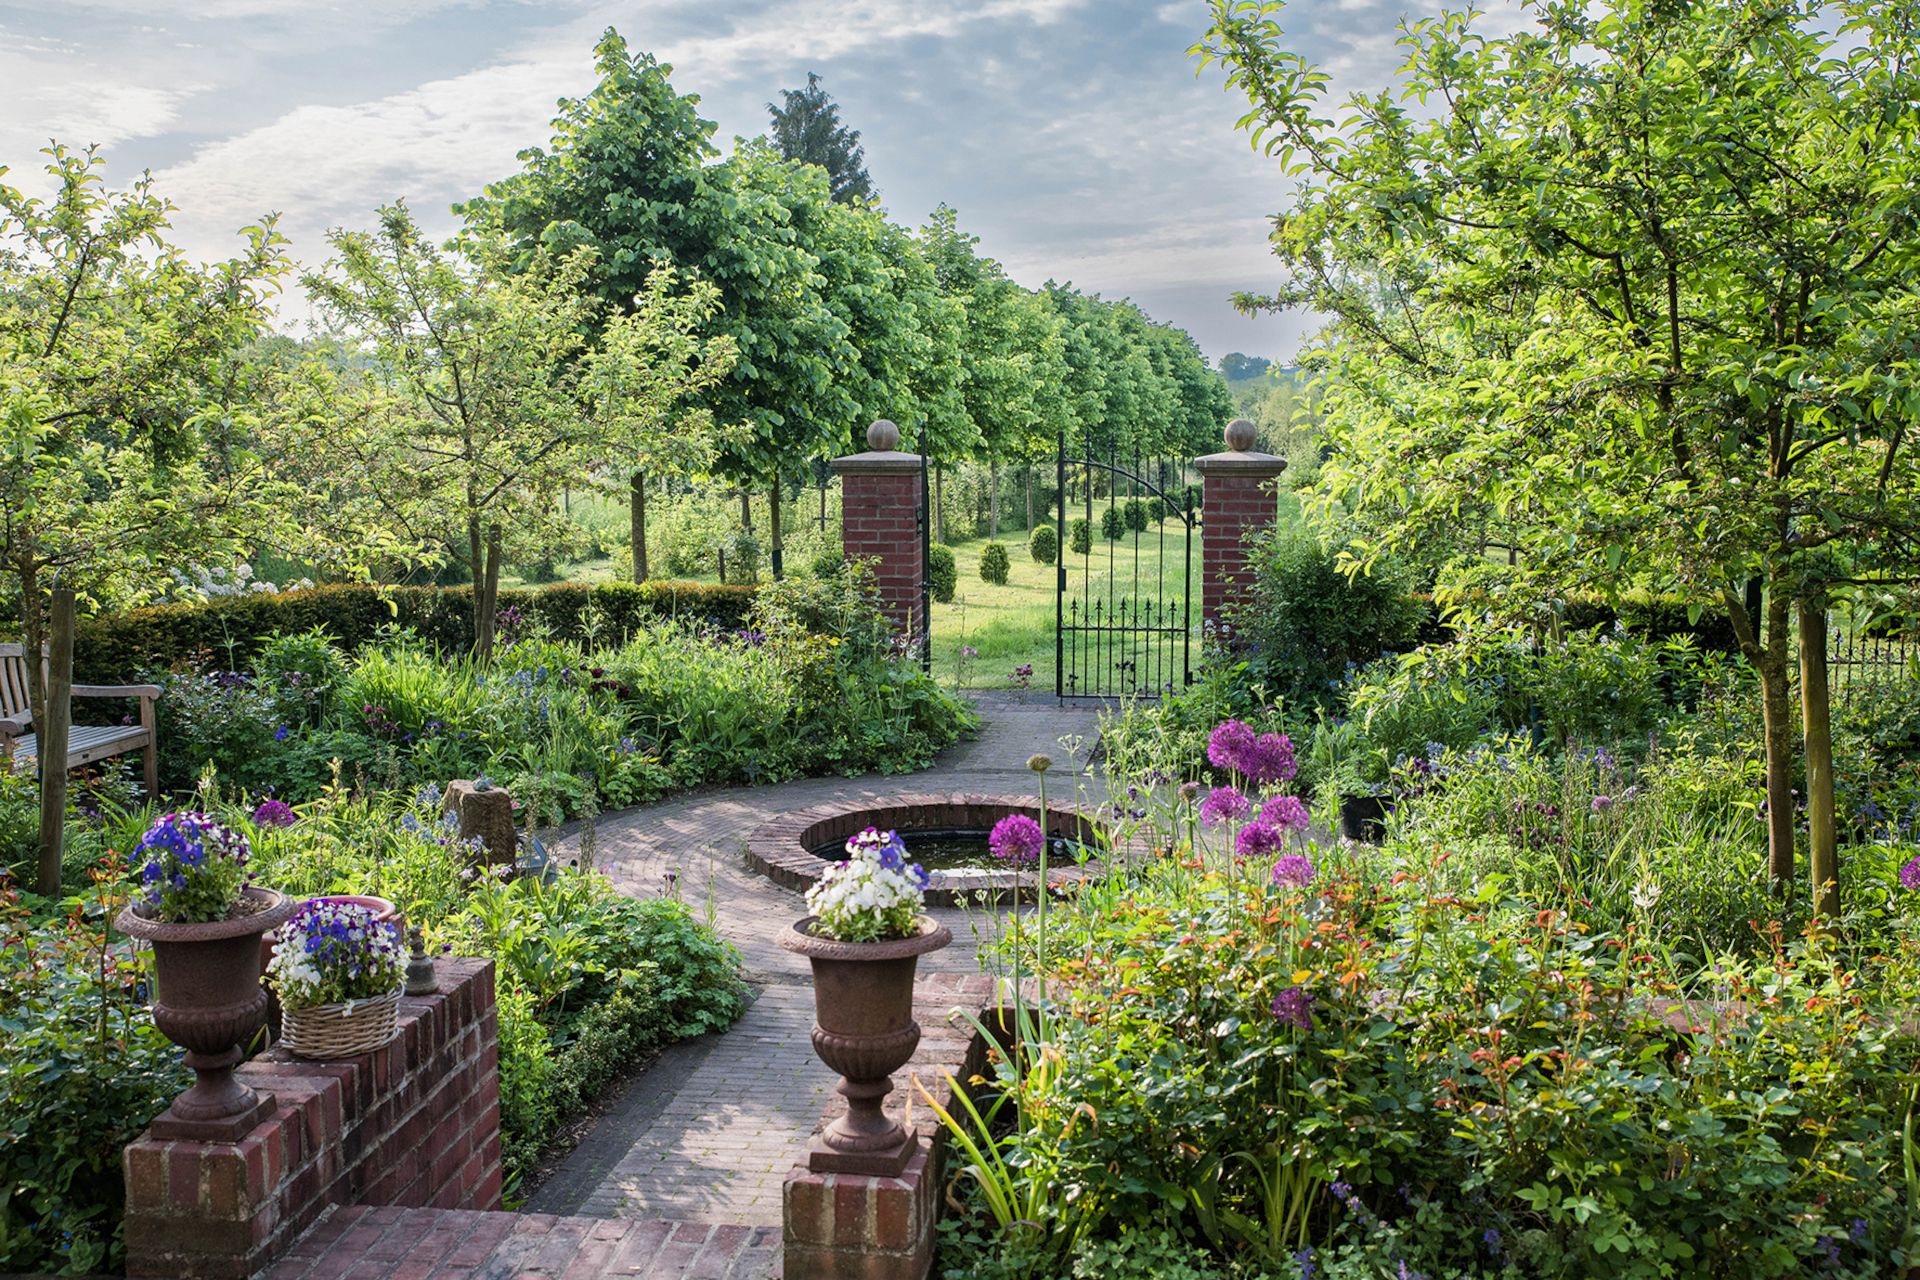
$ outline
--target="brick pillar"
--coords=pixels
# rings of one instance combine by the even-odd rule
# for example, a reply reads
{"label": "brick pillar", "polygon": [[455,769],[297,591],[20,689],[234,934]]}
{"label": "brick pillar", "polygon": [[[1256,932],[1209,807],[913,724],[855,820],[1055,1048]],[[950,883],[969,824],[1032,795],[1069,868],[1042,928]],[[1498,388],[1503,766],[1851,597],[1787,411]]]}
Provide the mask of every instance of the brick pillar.
{"label": "brick pillar", "polygon": [[868,427],[869,451],[832,460],[830,467],[843,481],[843,553],[849,561],[857,559],[873,561],[882,611],[890,618],[897,636],[916,639],[925,633],[925,619],[920,617],[923,558],[921,539],[922,460],[919,455],[896,451],[900,433],[894,424],[881,418]]}
{"label": "brick pillar", "polygon": [[1287,465],[1284,459],[1252,450],[1256,437],[1255,425],[1243,418],[1232,421],[1225,430],[1226,451],[1194,459],[1193,465],[1203,480],[1202,525],[1202,616],[1205,623],[1218,623],[1225,608],[1243,599],[1254,575],[1248,560],[1247,540],[1273,525],[1277,507],[1276,480]]}

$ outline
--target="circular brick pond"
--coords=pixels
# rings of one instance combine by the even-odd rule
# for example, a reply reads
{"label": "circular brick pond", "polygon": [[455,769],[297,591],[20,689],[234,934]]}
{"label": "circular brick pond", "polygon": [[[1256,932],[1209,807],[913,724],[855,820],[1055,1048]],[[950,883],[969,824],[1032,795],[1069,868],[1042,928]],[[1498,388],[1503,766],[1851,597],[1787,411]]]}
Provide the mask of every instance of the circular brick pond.
{"label": "circular brick pond", "polygon": [[[930,868],[932,880],[925,896],[928,905],[951,906],[983,896],[994,902],[1031,901],[1036,897],[1037,870],[995,866],[986,851],[987,834],[998,820],[1012,813],[1035,814],[1035,804],[1030,798],[964,794],[914,794],[880,799],[823,804],[787,814],[756,829],[747,837],[745,849],[748,865],[780,884],[803,892],[812,887],[840,853],[845,841],[868,827],[899,832],[912,857],[918,836],[930,845],[950,845],[959,837],[977,845],[982,866]],[[1105,832],[1094,817],[1073,806],[1049,805],[1048,834],[1078,849],[1104,848]],[[1047,879],[1056,889],[1102,872],[1099,862],[1074,863],[1063,857],[1064,865],[1050,865]]]}

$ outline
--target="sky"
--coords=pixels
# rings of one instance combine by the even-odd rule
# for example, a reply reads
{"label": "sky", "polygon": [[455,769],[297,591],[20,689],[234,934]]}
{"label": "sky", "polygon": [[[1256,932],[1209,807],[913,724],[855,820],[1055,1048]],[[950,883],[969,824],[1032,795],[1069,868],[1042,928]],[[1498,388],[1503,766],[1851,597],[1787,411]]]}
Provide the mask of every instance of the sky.
{"label": "sky", "polygon": [[[592,43],[608,25],[671,65],[677,91],[698,94],[722,141],[766,131],[766,104],[816,71],[862,139],[881,202],[896,221],[918,227],[942,200],[1023,285],[1062,280],[1107,297],[1130,297],[1155,318],[1188,329],[1214,361],[1234,350],[1287,362],[1314,323],[1310,316],[1239,316],[1229,301],[1234,290],[1269,292],[1279,279],[1265,239],[1290,185],[1234,126],[1246,103],[1226,92],[1217,66],[1198,73],[1187,51],[1208,25],[1204,0],[208,0],[82,0],[28,4],[0,2],[0,161],[8,184],[44,191],[38,152],[50,139],[102,145],[116,186],[151,169],[159,192],[177,205],[176,240],[193,255],[214,258],[238,252],[237,230],[273,210],[299,261],[323,260],[328,227],[368,225],[378,205],[403,197],[433,232],[454,227],[449,205],[518,168],[517,152],[546,142],[556,99],[592,88]],[[1438,0],[1295,0],[1282,19],[1297,47],[1327,67],[1341,89],[1384,85],[1396,65],[1397,22],[1439,8]],[[282,320],[296,329],[312,318],[297,293],[282,304]]]}

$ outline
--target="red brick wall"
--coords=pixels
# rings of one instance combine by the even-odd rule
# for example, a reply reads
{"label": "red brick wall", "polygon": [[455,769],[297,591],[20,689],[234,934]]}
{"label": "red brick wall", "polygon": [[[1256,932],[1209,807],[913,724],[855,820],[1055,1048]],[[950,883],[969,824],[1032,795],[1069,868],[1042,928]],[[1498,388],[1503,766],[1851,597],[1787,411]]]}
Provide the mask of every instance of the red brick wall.
{"label": "red brick wall", "polygon": [[124,1150],[128,1276],[245,1278],[279,1254],[330,1205],[358,1204],[497,1209],[501,1191],[497,1034],[492,961],[444,958],[438,963],[441,992],[431,997],[402,999],[397,1038],[373,1054],[333,1063],[303,1063],[276,1049],[242,1066],[236,1074],[257,1090],[274,1093],[276,1112],[237,1144],[160,1140],[146,1134]]}
{"label": "red brick wall", "polygon": [[1275,477],[1268,475],[1223,473],[1216,471],[1205,475],[1202,510],[1202,618],[1208,622],[1218,621],[1224,607],[1241,599],[1255,576],[1248,560],[1247,538],[1272,525],[1276,511]]}
{"label": "red brick wall", "polygon": [[842,471],[843,525],[843,551],[846,558],[874,560],[882,608],[900,636],[917,635],[922,564],[919,525],[921,478],[917,473],[896,471],[866,472],[850,468]]}

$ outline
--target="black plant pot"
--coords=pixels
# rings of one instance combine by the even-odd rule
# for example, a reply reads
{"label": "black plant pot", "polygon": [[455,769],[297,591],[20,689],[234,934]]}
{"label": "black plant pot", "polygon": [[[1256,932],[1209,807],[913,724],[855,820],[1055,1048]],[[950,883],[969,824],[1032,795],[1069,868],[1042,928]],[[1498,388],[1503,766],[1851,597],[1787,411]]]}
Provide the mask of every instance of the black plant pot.
{"label": "black plant pot", "polygon": [[1389,807],[1388,797],[1380,795],[1343,796],[1340,805],[1340,822],[1343,836],[1354,841],[1376,843],[1383,839],[1385,832],[1385,816]]}

